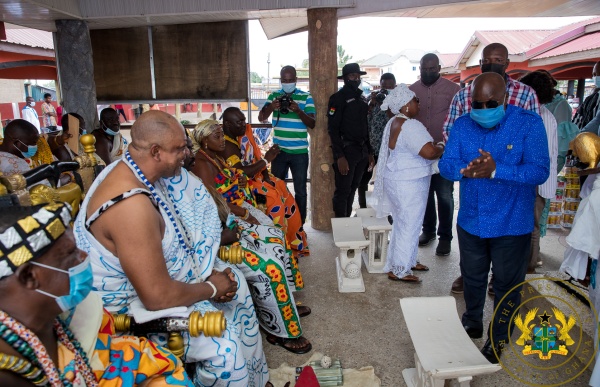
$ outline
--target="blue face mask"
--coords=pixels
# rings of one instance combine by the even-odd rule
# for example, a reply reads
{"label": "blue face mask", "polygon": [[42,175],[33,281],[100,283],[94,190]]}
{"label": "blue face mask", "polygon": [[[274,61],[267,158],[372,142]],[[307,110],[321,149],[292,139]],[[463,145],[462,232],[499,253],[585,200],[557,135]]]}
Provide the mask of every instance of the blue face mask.
{"label": "blue face mask", "polygon": [[37,145],[27,145],[22,142],[23,141],[17,140],[18,141],[23,145],[24,145],[29,149],[25,152],[21,151],[17,146],[13,144],[14,147],[26,158],[30,158],[34,156],[37,153],[38,149]]}
{"label": "blue face mask", "polygon": [[592,77],[594,79],[592,79],[595,86],[595,87],[600,88],[600,76],[596,76]]}
{"label": "blue face mask", "polygon": [[68,295],[58,296],[36,289],[36,291],[50,297],[55,299],[57,303],[63,312],[74,309],[79,304],[88,296],[92,289],[93,283],[93,274],[89,258],[86,258],[83,262],[71,268],[67,271],[32,261],[29,263],[52,270],[68,274],[69,278],[70,290]]}
{"label": "blue face mask", "polygon": [[489,109],[472,109],[470,113],[470,117],[481,126],[485,128],[490,129],[496,126],[503,118],[505,114],[504,105],[499,105],[498,107]]}
{"label": "blue face mask", "polygon": [[105,132],[107,134],[111,136],[115,136],[120,132],[116,131],[116,132],[107,127],[103,122],[101,122],[103,129]]}
{"label": "blue face mask", "polygon": [[283,91],[287,94],[292,94],[296,88],[296,83],[283,83],[281,84]]}

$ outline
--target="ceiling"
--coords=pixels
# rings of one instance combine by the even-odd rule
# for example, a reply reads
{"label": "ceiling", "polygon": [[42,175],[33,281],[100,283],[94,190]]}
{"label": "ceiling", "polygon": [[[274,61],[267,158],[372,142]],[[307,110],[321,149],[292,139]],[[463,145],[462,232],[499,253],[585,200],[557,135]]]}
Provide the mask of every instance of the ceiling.
{"label": "ceiling", "polygon": [[162,25],[256,19],[260,21],[265,33],[269,39],[306,29],[307,23],[306,10],[313,8],[338,8],[338,17],[342,19],[363,16],[438,18],[475,17],[535,17],[600,15],[600,0],[397,0],[219,0],[68,0],[0,0],[0,21],[47,31],[55,31],[55,20],[66,19],[86,20],[90,29],[105,29],[155,25]]}

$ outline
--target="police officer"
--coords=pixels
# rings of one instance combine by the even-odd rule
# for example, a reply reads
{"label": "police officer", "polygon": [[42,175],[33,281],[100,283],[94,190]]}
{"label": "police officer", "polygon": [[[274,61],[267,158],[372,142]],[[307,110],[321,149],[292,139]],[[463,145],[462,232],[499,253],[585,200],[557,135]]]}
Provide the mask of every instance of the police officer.
{"label": "police officer", "polygon": [[350,217],[355,194],[367,165],[371,171],[374,165],[373,151],[370,144],[367,121],[368,105],[360,87],[361,81],[360,76],[365,74],[356,63],[345,64],[342,70],[342,76],[337,77],[344,80],[344,86],[337,92],[330,97],[328,108],[328,127],[334,159],[333,167],[335,175],[335,190],[333,198],[333,207],[336,217]]}

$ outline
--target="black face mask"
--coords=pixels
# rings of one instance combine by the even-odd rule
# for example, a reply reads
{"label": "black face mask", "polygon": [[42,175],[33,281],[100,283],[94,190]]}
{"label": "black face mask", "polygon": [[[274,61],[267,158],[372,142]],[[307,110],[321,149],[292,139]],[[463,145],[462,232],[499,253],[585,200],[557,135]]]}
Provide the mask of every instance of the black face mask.
{"label": "black face mask", "polygon": [[431,85],[437,81],[439,77],[439,73],[423,72],[420,73],[422,83],[428,86]]}
{"label": "black face mask", "polygon": [[500,74],[502,76],[504,76],[505,72],[504,71],[504,65],[495,63],[487,63],[481,65],[481,69],[482,73],[493,72]]}
{"label": "black face mask", "polygon": [[361,82],[361,80],[346,80],[348,79],[344,80],[344,84],[354,90],[358,90],[360,86]]}

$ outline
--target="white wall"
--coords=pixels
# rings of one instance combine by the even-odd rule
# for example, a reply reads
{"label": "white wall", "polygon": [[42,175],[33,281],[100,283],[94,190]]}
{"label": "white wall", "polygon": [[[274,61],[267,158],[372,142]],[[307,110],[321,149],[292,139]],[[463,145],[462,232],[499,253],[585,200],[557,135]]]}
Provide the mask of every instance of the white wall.
{"label": "white wall", "polygon": [[24,102],[25,98],[24,93],[24,80],[0,79],[0,103],[19,102]]}

